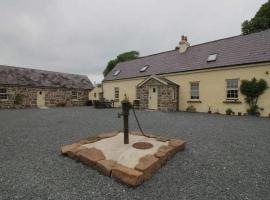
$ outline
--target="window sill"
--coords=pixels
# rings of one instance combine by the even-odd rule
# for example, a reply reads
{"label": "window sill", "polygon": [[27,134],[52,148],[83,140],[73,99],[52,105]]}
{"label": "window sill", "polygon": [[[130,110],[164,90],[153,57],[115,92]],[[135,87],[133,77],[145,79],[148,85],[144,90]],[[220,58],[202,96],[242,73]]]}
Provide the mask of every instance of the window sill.
{"label": "window sill", "polygon": [[0,99],[0,101],[4,101],[2,102],[8,101],[8,99]]}
{"label": "window sill", "polygon": [[225,99],[227,100],[223,101],[223,103],[228,103],[241,104],[242,102],[238,100],[240,99]]}
{"label": "window sill", "polygon": [[202,103],[202,101],[200,100],[188,100],[187,103]]}
{"label": "window sill", "polygon": [[77,99],[72,99],[72,101],[80,101]]}

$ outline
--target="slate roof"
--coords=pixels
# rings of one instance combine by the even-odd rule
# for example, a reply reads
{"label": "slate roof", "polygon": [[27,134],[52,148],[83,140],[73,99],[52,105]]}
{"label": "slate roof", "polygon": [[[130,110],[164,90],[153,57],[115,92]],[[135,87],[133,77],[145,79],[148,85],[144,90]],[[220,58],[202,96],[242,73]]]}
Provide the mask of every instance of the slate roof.
{"label": "slate roof", "polygon": [[0,85],[18,85],[22,86],[43,87],[63,88],[86,89],[92,89],[93,87],[91,82],[86,75],[80,75],[64,73],[56,72],[41,70],[25,68],[14,67],[10,66],[0,65]]}
{"label": "slate roof", "polygon": [[[186,52],[181,55],[178,50],[174,50],[160,53],[139,58],[134,60],[118,63],[116,67],[105,77],[104,81],[137,77],[164,74],[177,72],[196,71],[194,70],[212,69],[222,67],[234,66],[248,64],[268,62],[270,61],[270,28],[268,30],[248,35],[242,35],[218,40],[197,45],[190,46]],[[207,62],[207,57],[212,54],[217,54],[217,60],[213,62]],[[151,66],[144,72],[140,72],[140,69],[146,65]],[[116,76],[112,76],[117,69],[122,71]]]}

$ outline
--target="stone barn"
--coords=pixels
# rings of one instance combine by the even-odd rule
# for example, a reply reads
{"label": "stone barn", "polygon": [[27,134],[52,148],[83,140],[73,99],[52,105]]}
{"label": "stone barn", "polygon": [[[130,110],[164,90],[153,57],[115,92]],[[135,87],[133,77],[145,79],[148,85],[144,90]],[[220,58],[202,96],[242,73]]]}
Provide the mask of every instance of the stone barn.
{"label": "stone barn", "polygon": [[86,105],[89,98],[89,93],[93,88],[92,84],[88,77],[84,75],[80,75],[56,72],[33,69],[8,66],[0,65],[0,108],[14,108],[37,107],[71,106],[81,106]]}

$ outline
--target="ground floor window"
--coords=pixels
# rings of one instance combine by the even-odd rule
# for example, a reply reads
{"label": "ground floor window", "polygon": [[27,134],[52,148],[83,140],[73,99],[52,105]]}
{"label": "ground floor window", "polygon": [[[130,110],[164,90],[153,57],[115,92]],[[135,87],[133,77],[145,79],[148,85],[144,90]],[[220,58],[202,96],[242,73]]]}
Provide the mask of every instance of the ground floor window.
{"label": "ground floor window", "polygon": [[7,89],[3,88],[1,89],[0,87],[0,100],[7,100],[8,98]]}
{"label": "ground floor window", "polygon": [[227,99],[238,99],[238,79],[228,79],[227,82],[227,90],[226,95]]}
{"label": "ground floor window", "polygon": [[72,91],[72,100],[78,100],[78,92],[74,91]]}
{"label": "ground floor window", "polygon": [[114,90],[114,96],[115,100],[119,100],[119,87],[115,87]]}
{"label": "ground floor window", "polygon": [[190,85],[190,99],[199,99],[199,82],[191,82]]}

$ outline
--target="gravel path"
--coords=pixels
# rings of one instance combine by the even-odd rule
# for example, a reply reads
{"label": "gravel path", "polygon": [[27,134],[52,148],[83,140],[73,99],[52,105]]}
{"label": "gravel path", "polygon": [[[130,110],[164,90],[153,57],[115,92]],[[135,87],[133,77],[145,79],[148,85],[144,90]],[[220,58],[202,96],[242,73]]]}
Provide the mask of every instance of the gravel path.
{"label": "gravel path", "polygon": [[[57,108],[45,110],[32,109],[16,110],[0,110],[0,199],[35,199],[63,199],[67,200],[84,199],[120,199],[163,199],[167,200],[180,199],[210,200],[215,199],[270,199],[270,118],[264,118],[228,116],[212,114],[188,113],[170,113],[138,111],[138,115],[144,130],[148,132],[167,134],[171,137],[178,137],[187,141],[187,150],[178,154],[161,169],[152,179],[135,189],[124,186],[107,177],[101,175],[94,170],[59,154],[60,145],[71,143],[87,136],[102,132],[121,130],[122,120],[117,118],[117,109],[98,110],[88,107],[79,107],[75,108]],[[131,113],[131,130],[136,128],[135,121]]]}

